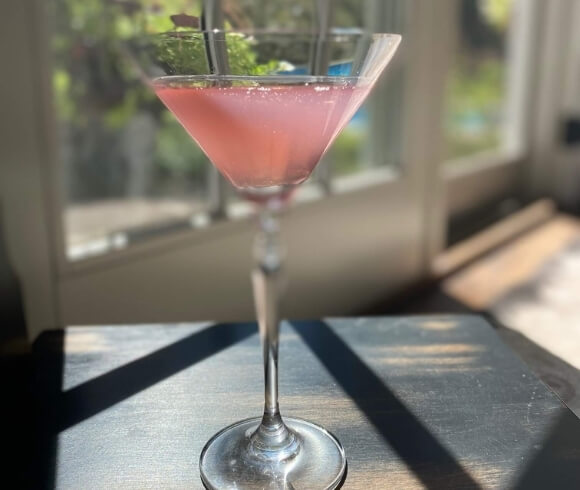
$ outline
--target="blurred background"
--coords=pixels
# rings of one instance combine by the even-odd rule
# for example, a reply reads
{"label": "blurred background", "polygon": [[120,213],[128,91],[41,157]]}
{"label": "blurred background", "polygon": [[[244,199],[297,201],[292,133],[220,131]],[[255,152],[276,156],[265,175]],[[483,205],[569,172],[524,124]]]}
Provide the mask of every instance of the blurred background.
{"label": "blurred background", "polygon": [[[344,131],[282,219],[287,248],[289,281],[283,306],[284,315],[293,318],[394,313],[478,311],[511,328],[504,338],[547,369],[560,360],[576,371],[580,365],[580,223],[574,216],[580,209],[580,43],[580,0],[503,0],[221,0],[227,26],[314,30],[325,25],[401,33],[405,41],[372,97]],[[254,224],[250,208],[226,185],[186,133],[124,61],[117,46],[137,21],[163,26],[173,13],[201,14],[202,0],[24,0],[3,4],[0,49],[5,68],[0,79],[0,315],[4,351],[19,350],[44,330],[70,325],[199,321],[240,321],[254,318],[249,275]]]}

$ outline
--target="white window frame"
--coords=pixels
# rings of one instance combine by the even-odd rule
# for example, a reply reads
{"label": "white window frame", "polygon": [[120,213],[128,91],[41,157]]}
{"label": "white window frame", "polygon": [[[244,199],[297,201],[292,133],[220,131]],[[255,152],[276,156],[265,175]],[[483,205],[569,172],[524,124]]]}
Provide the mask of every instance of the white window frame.
{"label": "white window frame", "polygon": [[532,109],[535,116],[529,122],[528,130],[530,135],[529,168],[525,175],[531,197],[548,196],[566,202],[566,193],[573,192],[578,199],[578,187],[569,187],[573,178],[577,178],[580,168],[580,158],[578,150],[570,152],[563,147],[561,139],[563,121],[565,116],[567,71],[574,62],[574,41],[577,37],[577,24],[580,11],[577,0],[559,0],[555,2],[546,2],[535,0],[538,10],[540,39],[537,46],[537,57],[534,74],[536,86]]}

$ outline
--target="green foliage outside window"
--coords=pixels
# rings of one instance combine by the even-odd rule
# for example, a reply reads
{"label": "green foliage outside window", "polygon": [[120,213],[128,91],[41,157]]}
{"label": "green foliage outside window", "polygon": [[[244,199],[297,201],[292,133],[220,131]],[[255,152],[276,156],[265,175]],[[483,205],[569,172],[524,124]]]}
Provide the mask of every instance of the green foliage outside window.
{"label": "green foliage outside window", "polygon": [[508,61],[506,57],[508,33],[514,0],[462,0],[462,22],[458,56],[450,74],[448,86],[445,128],[446,133],[447,159],[454,159],[468,156],[488,150],[501,148],[504,143],[504,125],[506,98]]}

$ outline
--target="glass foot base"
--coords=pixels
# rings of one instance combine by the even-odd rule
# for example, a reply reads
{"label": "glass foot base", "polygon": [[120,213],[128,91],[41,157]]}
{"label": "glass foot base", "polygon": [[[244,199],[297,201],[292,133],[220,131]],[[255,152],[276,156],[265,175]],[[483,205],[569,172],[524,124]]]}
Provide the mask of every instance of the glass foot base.
{"label": "glass foot base", "polygon": [[320,490],[335,489],[341,483],[346,467],[346,456],[340,442],[330,433],[318,425],[297,418],[284,418],[285,425],[298,436],[301,448],[295,456],[278,462],[275,458],[261,458],[251,451],[250,437],[261,423],[261,418],[253,418],[238,422],[224,429],[211,438],[203,449],[200,459],[200,471],[203,484],[210,490],[234,489],[239,490],[253,489]]}

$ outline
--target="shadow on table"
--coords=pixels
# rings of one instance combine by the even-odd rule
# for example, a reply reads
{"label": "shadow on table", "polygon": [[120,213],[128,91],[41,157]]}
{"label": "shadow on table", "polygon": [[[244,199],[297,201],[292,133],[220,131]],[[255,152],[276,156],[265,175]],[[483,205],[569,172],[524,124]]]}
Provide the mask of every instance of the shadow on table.
{"label": "shadow on table", "polygon": [[256,324],[251,323],[233,325],[225,324],[215,325],[195,333],[181,340],[133,361],[64,392],[62,391],[64,359],[64,331],[59,331],[43,334],[35,344],[35,348],[38,365],[37,372],[37,385],[40,398],[37,404],[38,410],[37,418],[39,425],[37,429],[38,439],[37,444],[40,469],[37,474],[38,488],[55,488],[56,476],[58,434],[63,431],[145,389],[247,338],[256,332]]}
{"label": "shadow on table", "polygon": [[319,321],[297,322],[291,323],[304,341],[322,362],[327,369],[390,446],[426,488],[451,488],[450,483],[459,488],[475,489],[480,487],[448,451],[408,409],[384,383],[326,323]]}
{"label": "shadow on table", "polygon": [[[38,401],[37,464],[34,469],[38,483],[36,488],[55,488],[59,433],[125,399],[247,338],[257,332],[254,324],[212,326],[66,391],[62,392],[64,356],[64,331],[43,334],[36,345]],[[377,430],[427,489],[451,488],[476,489],[481,487],[463,467],[338,335],[324,322],[293,322],[293,327]],[[563,447],[574,448],[574,440],[580,441],[579,424],[568,411],[548,437],[543,447],[521,478],[516,488],[544,488],[538,482],[549,482],[579,483],[574,486],[559,486],[556,488],[580,488],[580,473],[577,468],[578,456],[558,453]]]}

